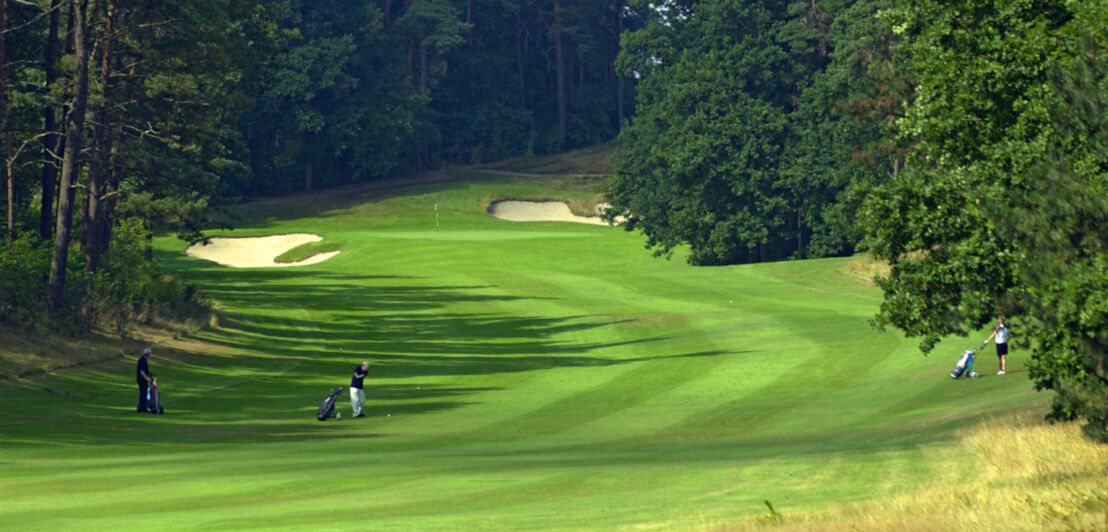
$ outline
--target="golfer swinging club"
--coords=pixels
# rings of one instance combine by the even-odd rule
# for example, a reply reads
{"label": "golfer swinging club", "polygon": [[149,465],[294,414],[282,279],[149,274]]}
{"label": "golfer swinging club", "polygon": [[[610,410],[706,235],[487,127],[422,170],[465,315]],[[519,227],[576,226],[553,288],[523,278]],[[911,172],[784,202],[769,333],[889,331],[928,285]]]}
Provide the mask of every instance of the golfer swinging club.
{"label": "golfer swinging club", "polygon": [[364,417],[365,394],[363,388],[363,379],[367,376],[370,365],[370,361],[364,361],[361,366],[354,367],[352,379],[349,387],[354,419]]}

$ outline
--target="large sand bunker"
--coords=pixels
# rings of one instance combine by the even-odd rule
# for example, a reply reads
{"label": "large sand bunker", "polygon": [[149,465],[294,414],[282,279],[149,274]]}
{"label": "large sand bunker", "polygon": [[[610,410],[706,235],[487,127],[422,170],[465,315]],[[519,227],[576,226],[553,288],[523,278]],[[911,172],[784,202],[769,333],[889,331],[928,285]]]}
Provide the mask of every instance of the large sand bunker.
{"label": "large sand bunker", "polygon": [[[545,201],[546,202],[509,200],[492,202],[486,210],[489,214],[499,219],[516,222],[538,222],[542,221],[571,222],[598,225],[610,225],[598,216],[580,216],[573,214],[565,202]],[[600,204],[598,211],[605,206]]]}
{"label": "large sand bunker", "polygon": [[338,254],[339,250],[317,254],[301,261],[290,263],[278,263],[273,260],[287,251],[307,243],[319,241],[323,238],[317,235],[300,233],[259,237],[209,238],[206,245],[202,242],[190,246],[186,251],[187,255],[215,262],[224,266],[242,268],[303,266],[322,262]]}

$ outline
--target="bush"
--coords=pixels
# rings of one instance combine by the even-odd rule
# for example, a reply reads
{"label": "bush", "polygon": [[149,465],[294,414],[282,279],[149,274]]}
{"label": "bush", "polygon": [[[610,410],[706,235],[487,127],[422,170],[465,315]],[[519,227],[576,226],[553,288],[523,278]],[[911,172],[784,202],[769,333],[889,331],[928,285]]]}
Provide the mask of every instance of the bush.
{"label": "bush", "polygon": [[149,241],[151,236],[140,219],[131,218],[123,221],[114,229],[112,243],[103,265],[91,278],[83,298],[83,312],[91,325],[109,328],[119,333],[125,332],[135,323],[149,323],[156,319],[173,320],[185,320],[205,315],[210,308],[195,288],[163,273],[160,268],[152,259]]}
{"label": "bush", "polygon": [[22,235],[14,241],[0,244],[0,323],[26,328],[30,328],[44,315],[46,308],[46,298],[51,250],[49,246],[39,243],[32,233]]}
{"label": "bush", "polygon": [[211,309],[195,288],[163,273],[151,257],[150,233],[139,218],[129,218],[114,226],[111,246],[103,258],[100,269],[90,275],[84,270],[84,256],[75,239],[68,257],[66,284],[62,308],[56,313],[48,314],[46,302],[52,248],[49,242],[39,242],[33,233],[24,234],[12,242],[0,244],[0,323],[23,329],[47,329],[54,332],[82,333],[99,326],[123,334],[135,324],[148,324],[155,320],[182,321],[204,317]]}

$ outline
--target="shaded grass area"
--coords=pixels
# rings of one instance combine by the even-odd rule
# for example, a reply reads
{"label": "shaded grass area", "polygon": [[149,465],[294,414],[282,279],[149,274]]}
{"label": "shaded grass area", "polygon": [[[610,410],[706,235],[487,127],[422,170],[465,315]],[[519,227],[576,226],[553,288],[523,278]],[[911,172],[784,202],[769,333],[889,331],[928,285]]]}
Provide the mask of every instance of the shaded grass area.
{"label": "shaded grass area", "polygon": [[[158,238],[157,258],[221,305],[217,326],[157,344],[151,366],[162,385],[165,416],[135,414],[134,354],[0,385],[0,499],[0,528],[120,529],[137,525],[190,529],[463,529],[560,530],[641,528],[696,529],[755,523],[769,499],[782,515],[816,515],[828,508],[894,500],[942,478],[950,485],[970,485],[989,475],[984,467],[964,467],[976,452],[963,444],[965,429],[1015,408],[1040,408],[1046,399],[1031,391],[1020,352],[1009,356],[1010,376],[953,382],[947,376],[964,339],[947,340],[928,359],[918,355],[914,342],[867,325],[880,299],[875,289],[846,271],[851,258],[702,269],[650,257],[640,237],[616,228],[553,223],[513,224],[487,217],[482,204],[488,197],[590,197],[584,180],[494,178],[365,191],[357,202],[346,196],[305,206],[292,196],[243,207],[243,234],[311,232],[341,246],[343,253],[318,265],[292,268],[230,269],[183,255],[184,243]],[[371,359],[366,419],[316,422],[315,409],[330,388],[347,384],[354,365]],[[42,387],[76,391],[80,400],[44,393]],[[311,218],[285,218],[297,209],[315,213]]]}

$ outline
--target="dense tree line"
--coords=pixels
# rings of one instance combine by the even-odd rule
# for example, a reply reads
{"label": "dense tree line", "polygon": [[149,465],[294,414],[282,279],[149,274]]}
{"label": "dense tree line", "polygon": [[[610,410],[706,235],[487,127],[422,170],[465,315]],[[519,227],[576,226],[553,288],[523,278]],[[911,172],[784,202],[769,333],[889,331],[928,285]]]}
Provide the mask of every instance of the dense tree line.
{"label": "dense tree line", "polygon": [[609,189],[614,214],[629,218],[628,229],[641,228],[658,253],[667,253],[680,244],[690,245],[690,262],[704,265],[843,254],[852,251],[860,238],[853,216],[866,189],[895,172],[902,160],[892,125],[909,85],[910,71],[895,69],[897,39],[878,13],[894,4],[891,0],[777,2],[768,0],[721,0],[654,5],[643,28],[626,34],[619,64],[625,75],[642,77],[635,119],[622,135],[623,147],[616,162],[618,176]]}
{"label": "dense tree line", "polygon": [[[136,219],[149,231],[157,226],[174,230],[185,239],[196,239],[214,205],[242,198],[310,189],[429,169],[447,163],[477,163],[524,154],[544,154],[613,139],[633,105],[633,86],[614,71],[621,30],[635,27],[638,16],[620,0],[356,0],[192,0],[184,3],[143,0],[0,0],[0,101],[7,201],[0,210],[5,214],[8,263],[31,269],[50,245],[48,269],[10,274],[0,291],[1,320],[15,315],[14,308],[48,307],[54,316],[95,313],[87,303],[96,299],[94,277],[112,275],[118,268],[100,268],[105,256],[134,250],[114,249],[114,230]],[[38,285],[13,281],[43,277],[46,284],[39,298]]]}

